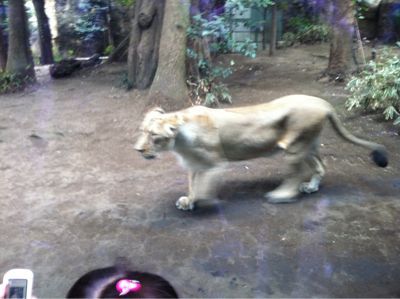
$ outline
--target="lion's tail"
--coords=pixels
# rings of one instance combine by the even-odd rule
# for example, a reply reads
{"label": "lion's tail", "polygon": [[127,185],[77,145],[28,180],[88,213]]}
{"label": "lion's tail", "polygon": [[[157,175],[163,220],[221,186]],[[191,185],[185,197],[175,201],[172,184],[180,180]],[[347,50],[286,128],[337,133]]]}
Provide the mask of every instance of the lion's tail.
{"label": "lion's tail", "polygon": [[372,142],[361,139],[353,135],[348,131],[346,129],[342,124],[336,113],[332,110],[328,117],[333,127],[338,134],[344,139],[352,143],[372,150],[371,154],[372,158],[376,165],[380,167],[386,167],[388,164],[388,156],[386,148],[382,145]]}

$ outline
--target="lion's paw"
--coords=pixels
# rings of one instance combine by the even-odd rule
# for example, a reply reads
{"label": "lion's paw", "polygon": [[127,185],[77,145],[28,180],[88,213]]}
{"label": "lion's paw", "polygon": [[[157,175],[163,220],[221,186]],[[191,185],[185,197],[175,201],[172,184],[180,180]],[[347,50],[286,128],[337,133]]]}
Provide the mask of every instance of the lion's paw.
{"label": "lion's paw", "polygon": [[296,201],[297,200],[296,197],[297,193],[287,191],[283,190],[276,190],[266,193],[265,196],[267,199],[268,203],[291,203]]}
{"label": "lion's paw", "polygon": [[176,207],[181,210],[193,210],[194,208],[194,202],[186,196],[183,196],[179,198],[176,203]]}
{"label": "lion's paw", "polygon": [[319,186],[310,182],[304,182],[306,183],[302,183],[299,187],[299,191],[303,193],[307,193],[308,194],[316,192],[319,190]]}

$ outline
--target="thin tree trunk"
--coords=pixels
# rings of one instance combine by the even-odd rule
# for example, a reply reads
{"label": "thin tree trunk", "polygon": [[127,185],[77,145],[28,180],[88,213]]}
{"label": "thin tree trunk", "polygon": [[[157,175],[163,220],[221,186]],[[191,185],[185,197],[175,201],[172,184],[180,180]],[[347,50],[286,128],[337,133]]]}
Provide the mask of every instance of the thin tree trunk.
{"label": "thin tree trunk", "polygon": [[276,50],[277,34],[277,8],[275,3],[271,8],[272,15],[271,18],[270,40],[269,51],[269,56],[273,56],[274,55]]}
{"label": "thin tree trunk", "polygon": [[117,45],[115,44],[114,35],[113,37],[112,14],[112,5],[111,0],[108,0],[107,5],[106,21],[107,27],[107,34],[108,44],[112,46],[114,49]]}
{"label": "thin tree trunk", "polygon": [[24,0],[13,0],[9,2],[9,35],[8,58],[6,68],[8,72],[15,74],[24,79],[27,77],[31,79],[35,79],[34,63],[33,62],[32,54],[29,43],[29,35],[26,12],[24,4]]}
{"label": "thin tree trunk", "polygon": [[52,49],[52,38],[49,24],[49,20],[46,14],[45,9],[45,5],[44,0],[33,0],[33,2],[37,19],[39,35],[40,51],[41,54],[40,59],[40,63],[43,65],[48,64],[52,64],[54,61]]}
{"label": "thin tree trunk", "polygon": [[129,41],[128,56],[128,80],[129,88],[134,88],[136,84],[137,57],[137,45],[139,44],[141,35],[140,29],[137,23],[137,17],[140,13],[141,3],[144,0],[136,0],[133,8],[132,9],[131,25],[131,29]]}
{"label": "thin tree trunk", "polygon": [[0,25],[0,70],[3,71],[4,71],[6,66],[7,60],[7,50],[4,35],[2,27]]}
{"label": "thin tree trunk", "polygon": [[265,50],[266,50],[267,38],[267,21],[266,23],[267,17],[267,9],[265,8],[263,8],[263,23],[262,40],[262,49]]}
{"label": "thin tree trunk", "polygon": [[0,70],[3,71],[5,70],[7,61],[7,43],[5,33],[2,26],[6,19],[5,10],[4,0],[0,0],[0,10],[1,8],[0,17]]}
{"label": "thin tree trunk", "polygon": [[188,98],[188,92],[186,84],[186,72],[185,68],[186,54],[186,30],[189,24],[189,14],[190,0],[167,0],[165,6],[165,10],[160,45],[159,58],[159,62],[156,74],[150,90],[150,95],[156,96],[160,94],[165,97],[170,99],[172,106],[183,106],[186,102]]}
{"label": "thin tree trunk", "polygon": [[129,44],[129,35],[123,39],[120,43],[113,51],[109,56],[107,63],[111,63],[117,61],[122,61],[125,56],[127,55],[124,53],[128,50]]}

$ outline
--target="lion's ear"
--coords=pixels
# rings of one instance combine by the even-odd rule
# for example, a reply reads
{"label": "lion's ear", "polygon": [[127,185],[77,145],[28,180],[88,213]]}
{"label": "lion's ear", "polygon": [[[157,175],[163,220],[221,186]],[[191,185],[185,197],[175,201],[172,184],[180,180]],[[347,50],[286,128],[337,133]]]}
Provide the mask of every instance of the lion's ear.
{"label": "lion's ear", "polygon": [[151,111],[161,113],[159,114],[164,114],[165,113],[164,109],[163,109],[160,107],[155,107],[151,109]]}
{"label": "lion's ear", "polygon": [[173,124],[167,123],[169,124],[165,124],[165,126],[164,126],[166,134],[168,138],[172,138],[176,136],[178,130],[177,126],[171,125]]}

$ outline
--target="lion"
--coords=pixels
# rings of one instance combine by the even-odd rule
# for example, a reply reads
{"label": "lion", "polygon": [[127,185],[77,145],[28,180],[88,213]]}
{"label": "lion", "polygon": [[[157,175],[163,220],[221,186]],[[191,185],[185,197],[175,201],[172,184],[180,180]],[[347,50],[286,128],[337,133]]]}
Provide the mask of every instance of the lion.
{"label": "lion", "polygon": [[284,151],[289,168],[289,172],[281,184],[275,189],[265,194],[269,203],[287,203],[294,202],[300,193],[312,193],[318,191],[321,180],[326,172],[319,153],[319,137],[326,121],[330,122],[337,134],[347,141],[371,150],[373,160],[379,167],[386,167],[388,163],[387,152],[383,145],[361,139],[353,135],[344,128],[331,104],[321,98],[305,95],[289,95],[263,104],[225,109],[215,109],[202,106],[195,106],[179,111],[167,113],[159,107],[149,110],[140,126],[140,134],[135,144],[135,148],[146,159],[155,158],[158,152],[171,151],[177,155],[181,163],[188,171],[189,191],[187,196],[180,197],[175,204],[177,208],[183,210],[192,210],[197,200],[215,198],[216,189],[213,185],[216,170],[230,161],[238,161],[269,156],[278,151]]}

